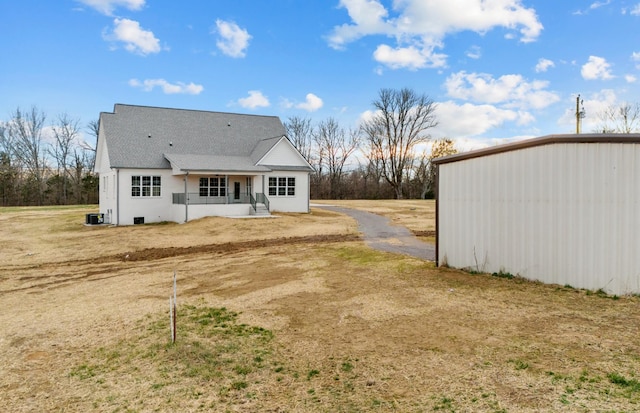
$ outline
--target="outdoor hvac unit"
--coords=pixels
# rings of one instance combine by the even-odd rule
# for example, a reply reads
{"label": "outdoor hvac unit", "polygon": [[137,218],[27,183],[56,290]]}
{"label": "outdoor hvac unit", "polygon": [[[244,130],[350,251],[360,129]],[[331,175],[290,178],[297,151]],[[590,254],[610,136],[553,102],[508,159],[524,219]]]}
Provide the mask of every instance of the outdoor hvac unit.
{"label": "outdoor hvac unit", "polygon": [[86,224],[89,225],[96,225],[104,223],[104,214],[102,213],[94,213],[90,214],[86,214]]}

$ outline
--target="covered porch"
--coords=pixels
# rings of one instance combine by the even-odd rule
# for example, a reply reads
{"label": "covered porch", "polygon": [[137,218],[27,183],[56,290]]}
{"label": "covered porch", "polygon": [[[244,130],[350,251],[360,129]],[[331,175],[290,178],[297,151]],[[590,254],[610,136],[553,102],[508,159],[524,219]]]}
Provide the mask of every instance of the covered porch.
{"label": "covered porch", "polygon": [[172,206],[175,211],[182,210],[182,220],[187,221],[207,216],[223,216],[270,215],[270,203],[265,194],[265,174],[271,172],[268,167],[256,165],[249,157],[237,156],[224,156],[181,154],[163,154],[170,163],[172,168],[172,175],[183,180],[183,190],[172,192]]}
{"label": "covered porch", "polygon": [[173,207],[182,206],[185,222],[194,219],[206,216],[219,216],[270,215],[270,205],[268,197],[261,191],[263,187],[263,175],[243,175],[187,173],[184,176],[184,192],[172,192],[172,201]]}

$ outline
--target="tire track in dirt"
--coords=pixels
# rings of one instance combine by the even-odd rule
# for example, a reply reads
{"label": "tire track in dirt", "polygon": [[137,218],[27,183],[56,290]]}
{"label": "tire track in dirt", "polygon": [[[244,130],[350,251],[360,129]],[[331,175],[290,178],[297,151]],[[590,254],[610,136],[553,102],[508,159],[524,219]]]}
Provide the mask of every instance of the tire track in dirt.
{"label": "tire track in dirt", "polygon": [[[182,247],[149,248],[87,259],[34,264],[22,266],[12,266],[0,267],[2,273],[26,271],[36,269],[43,270],[67,267],[74,268],[61,274],[57,274],[37,276],[25,276],[16,278],[16,281],[26,282],[35,281],[35,283],[25,286],[0,290],[0,295],[13,292],[34,290],[53,287],[58,288],[66,284],[85,279],[91,281],[114,277],[113,272],[118,271],[123,263],[152,261],[191,255],[208,254],[225,255],[251,250],[298,244],[320,244],[346,242],[363,240],[361,236],[356,234],[337,234],[333,235],[318,235],[298,237],[291,237],[211,244]],[[117,264],[100,269],[95,268],[106,264]],[[108,273],[111,274],[102,278],[98,275]],[[9,281],[8,278],[1,281]],[[92,269],[83,269],[87,267]]]}

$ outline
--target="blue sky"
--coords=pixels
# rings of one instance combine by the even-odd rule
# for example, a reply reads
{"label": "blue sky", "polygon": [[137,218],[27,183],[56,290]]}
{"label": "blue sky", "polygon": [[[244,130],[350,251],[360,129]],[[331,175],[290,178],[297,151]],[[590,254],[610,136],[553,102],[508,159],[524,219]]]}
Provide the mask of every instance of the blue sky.
{"label": "blue sky", "polygon": [[277,115],[285,122],[291,116],[309,117],[315,122],[334,116],[343,127],[354,127],[368,112],[380,89],[407,87],[430,96],[438,105],[436,113],[440,124],[432,132],[433,138],[452,137],[462,151],[526,137],[575,132],[575,98],[581,93],[586,113],[582,131],[594,131],[598,124],[597,114],[609,105],[640,101],[640,0],[393,0],[226,0],[196,1],[126,0],[0,0],[0,48],[3,52],[0,67],[0,120],[7,120],[16,107],[39,106],[52,122],[63,111],[85,124],[120,103],[242,113]]}

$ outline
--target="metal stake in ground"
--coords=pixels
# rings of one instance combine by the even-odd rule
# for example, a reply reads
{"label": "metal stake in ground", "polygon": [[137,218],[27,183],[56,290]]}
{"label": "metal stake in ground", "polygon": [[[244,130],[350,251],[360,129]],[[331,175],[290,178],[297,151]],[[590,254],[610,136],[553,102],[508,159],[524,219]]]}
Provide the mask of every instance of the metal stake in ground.
{"label": "metal stake in ground", "polygon": [[170,319],[171,343],[175,343],[176,339],[177,305],[177,299],[176,276],[176,272],[174,269],[173,284],[173,298],[170,294]]}

